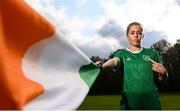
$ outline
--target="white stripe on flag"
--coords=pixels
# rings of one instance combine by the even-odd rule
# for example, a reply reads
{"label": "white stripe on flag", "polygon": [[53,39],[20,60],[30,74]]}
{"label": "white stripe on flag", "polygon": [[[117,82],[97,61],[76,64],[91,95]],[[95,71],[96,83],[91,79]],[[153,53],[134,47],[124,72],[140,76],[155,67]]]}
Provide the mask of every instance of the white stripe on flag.
{"label": "white stripe on flag", "polygon": [[28,50],[24,57],[23,62],[23,69],[27,77],[39,83],[45,88],[45,92],[42,95],[28,103],[25,107],[25,109],[76,109],[81,103],[87,94],[89,90],[88,86],[83,80],[80,76],[79,72],[79,68],[84,65],[91,63],[90,59],[83,54],[80,50],[68,41],[63,37],[62,38],[62,34],[56,33],[53,36],[48,39],[42,41],[34,45],[29,49]]}

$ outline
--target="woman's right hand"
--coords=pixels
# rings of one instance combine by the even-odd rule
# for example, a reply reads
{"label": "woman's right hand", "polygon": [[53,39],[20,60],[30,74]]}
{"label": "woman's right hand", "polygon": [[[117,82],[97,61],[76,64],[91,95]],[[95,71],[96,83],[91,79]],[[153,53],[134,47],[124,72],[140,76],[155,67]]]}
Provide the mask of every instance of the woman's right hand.
{"label": "woman's right hand", "polygon": [[103,63],[102,61],[96,61],[96,63],[95,64],[100,67],[102,67]]}

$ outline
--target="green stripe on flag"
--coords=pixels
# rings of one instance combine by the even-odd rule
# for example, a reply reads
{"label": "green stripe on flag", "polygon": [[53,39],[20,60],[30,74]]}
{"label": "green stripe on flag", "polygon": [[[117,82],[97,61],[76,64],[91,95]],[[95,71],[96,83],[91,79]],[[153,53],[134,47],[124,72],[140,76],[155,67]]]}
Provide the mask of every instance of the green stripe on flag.
{"label": "green stripe on flag", "polygon": [[81,66],[79,70],[80,75],[81,77],[86,83],[89,87],[90,88],[97,77],[100,71],[100,69],[95,63],[91,62],[90,64]]}

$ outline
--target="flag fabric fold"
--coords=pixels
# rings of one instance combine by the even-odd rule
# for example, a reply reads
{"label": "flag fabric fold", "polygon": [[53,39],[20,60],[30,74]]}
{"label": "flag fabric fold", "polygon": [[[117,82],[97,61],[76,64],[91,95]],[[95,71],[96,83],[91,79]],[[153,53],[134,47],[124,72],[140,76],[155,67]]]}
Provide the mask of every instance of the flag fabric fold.
{"label": "flag fabric fold", "polygon": [[55,27],[39,14],[35,11],[22,0],[0,0],[0,47],[1,51],[0,58],[0,89],[1,87],[0,96],[0,109],[77,109],[82,102],[86,96],[90,88],[97,76],[100,70],[98,66],[97,66],[73,44],[66,39],[63,35],[57,31]]}

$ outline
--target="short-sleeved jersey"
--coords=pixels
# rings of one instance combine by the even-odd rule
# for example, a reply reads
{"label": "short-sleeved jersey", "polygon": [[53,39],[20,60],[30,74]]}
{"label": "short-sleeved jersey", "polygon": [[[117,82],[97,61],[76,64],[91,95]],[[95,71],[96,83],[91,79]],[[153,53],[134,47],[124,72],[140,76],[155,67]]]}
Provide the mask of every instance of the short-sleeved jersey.
{"label": "short-sleeved jersey", "polygon": [[149,62],[149,58],[159,63],[162,63],[158,54],[154,49],[150,49],[142,48],[142,50],[136,53],[134,53],[128,50],[123,50],[119,51],[114,54],[114,57],[118,57],[120,59],[121,63],[120,63],[122,68],[121,68],[123,76],[123,87],[121,105],[121,109],[161,109],[159,97],[159,94],[156,85],[154,81],[154,77],[155,73],[152,69],[152,64],[150,60]]}

